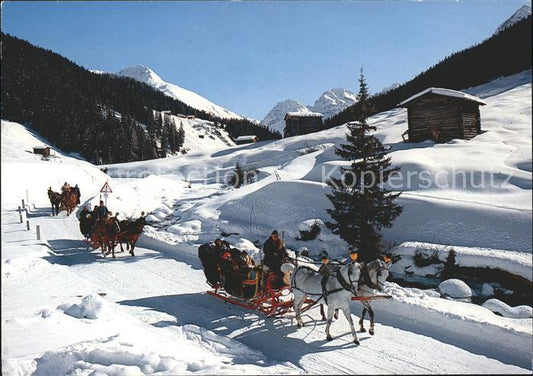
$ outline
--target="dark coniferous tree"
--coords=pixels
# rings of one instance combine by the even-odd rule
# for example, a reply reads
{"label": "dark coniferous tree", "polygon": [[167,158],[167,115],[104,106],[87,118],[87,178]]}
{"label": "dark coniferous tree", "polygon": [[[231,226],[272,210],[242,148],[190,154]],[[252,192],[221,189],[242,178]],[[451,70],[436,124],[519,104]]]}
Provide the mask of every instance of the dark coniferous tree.
{"label": "dark coniferous tree", "polygon": [[177,138],[176,145],[178,150],[181,150],[182,146],[183,147],[185,139],[185,132],[183,126],[183,125],[180,121],[180,127],[177,133]]}
{"label": "dark coniferous tree", "polygon": [[368,101],[369,92],[361,69],[359,81],[360,86],[358,98],[361,108],[353,122],[348,123],[349,132],[346,137],[347,142],[335,150],[336,154],[345,160],[350,162],[350,167],[340,169],[342,173],[341,178],[333,178],[327,182],[332,188],[332,193],[327,195],[333,206],[328,212],[334,221],[326,224],[330,229],[348,243],[360,248],[360,259],[367,262],[377,258],[382,246],[380,230],[384,227],[390,227],[393,221],[402,211],[402,207],[393,202],[400,194],[394,194],[383,188],[382,184],[386,183],[391,173],[399,170],[391,167],[391,159],[387,155],[387,150],[377,138],[369,133],[377,128],[367,123],[367,114],[372,113],[372,108]]}

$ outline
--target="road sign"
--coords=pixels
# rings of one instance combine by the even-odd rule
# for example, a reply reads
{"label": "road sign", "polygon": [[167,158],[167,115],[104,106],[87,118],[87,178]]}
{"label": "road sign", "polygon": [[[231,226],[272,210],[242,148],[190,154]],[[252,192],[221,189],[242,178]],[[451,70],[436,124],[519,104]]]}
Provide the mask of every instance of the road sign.
{"label": "road sign", "polygon": [[112,193],[112,191],[110,187],[107,182],[106,182],[101,189],[100,192],[103,193],[107,194],[108,193]]}

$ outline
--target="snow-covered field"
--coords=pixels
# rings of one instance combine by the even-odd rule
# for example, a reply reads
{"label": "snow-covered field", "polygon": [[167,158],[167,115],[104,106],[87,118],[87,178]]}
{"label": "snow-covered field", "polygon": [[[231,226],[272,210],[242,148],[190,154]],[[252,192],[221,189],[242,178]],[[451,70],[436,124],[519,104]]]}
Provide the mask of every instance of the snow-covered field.
{"label": "snow-covered field", "polygon": [[[283,231],[288,246],[294,250],[305,244],[313,257],[325,246],[332,257],[345,258],[346,244],[323,227],[315,241],[298,241],[300,232],[316,219],[327,222],[327,187],[322,178],[344,163],[334,155],[333,146],[344,140],[345,126],[309,135],[158,160],[108,166],[108,176],[91,164],[55,152],[57,157],[46,162],[27,151],[41,143],[22,126],[2,120],[2,368],[5,375],[105,374],[118,375],[203,373],[208,374],[368,374],[531,373],[533,352],[531,309],[523,308],[515,318],[499,301],[484,306],[440,297],[438,291],[404,288],[389,282],[385,288],[394,298],[375,302],[376,334],[359,333],[360,347],[351,343],[348,324],[343,317],[332,324],[333,341],[327,342],[317,308],[304,315],[305,326],[298,330],[292,314],[274,320],[219,301],[205,294],[207,286],[197,254],[197,246],[225,233],[230,243],[259,255],[253,241],[263,242],[273,228]],[[444,144],[400,142],[407,125],[406,110],[396,109],[371,117],[381,141],[390,146],[393,164],[401,166],[404,213],[383,235],[398,255],[410,256],[420,244],[445,253],[454,246],[460,265],[499,268],[531,280],[531,71],[468,90],[488,102],[481,110],[483,133],[470,141],[456,140]],[[150,224],[139,241],[135,257],[119,252],[116,259],[105,258],[83,242],[75,216],[51,217],[46,190],[49,186],[58,191],[64,181],[81,186],[82,204],[95,205],[100,198],[99,190],[107,180],[113,191],[107,199],[109,208],[124,217],[137,217],[142,210],[149,212]],[[231,190],[222,182],[237,162],[259,170],[255,183]],[[493,176],[495,184],[481,187],[479,175]],[[23,224],[17,210],[23,198],[30,206],[22,212]],[[354,302],[352,313],[359,316],[361,306]],[[36,240],[35,226],[39,225],[42,240]],[[432,184],[420,186],[426,176]]]}

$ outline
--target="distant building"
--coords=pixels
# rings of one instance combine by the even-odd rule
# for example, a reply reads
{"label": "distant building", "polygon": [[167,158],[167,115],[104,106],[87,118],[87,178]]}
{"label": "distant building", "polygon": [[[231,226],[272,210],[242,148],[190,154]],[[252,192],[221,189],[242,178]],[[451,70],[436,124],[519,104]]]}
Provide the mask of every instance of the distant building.
{"label": "distant building", "polygon": [[235,139],[235,143],[239,145],[243,144],[254,143],[259,141],[258,137],[254,135],[243,135],[245,136],[240,136]]}
{"label": "distant building", "polygon": [[398,104],[399,107],[406,107],[408,111],[408,141],[415,142],[431,139],[437,142],[446,142],[452,139],[470,139],[481,133],[481,126],[479,106],[487,104],[479,98],[462,92],[449,89],[431,87],[409,98]]}
{"label": "distant building", "polygon": [[288,137],[316,132],[324,129],[322,119],[323,115],[319,113],[313,112],[288,112],[285,116],[285,126],[284,137]]}
{"label": "distant building", "polygon": [[50,156],[50,147],[48,146],[37,146],[33,147],[33,153],[41,155],[46,158]]}

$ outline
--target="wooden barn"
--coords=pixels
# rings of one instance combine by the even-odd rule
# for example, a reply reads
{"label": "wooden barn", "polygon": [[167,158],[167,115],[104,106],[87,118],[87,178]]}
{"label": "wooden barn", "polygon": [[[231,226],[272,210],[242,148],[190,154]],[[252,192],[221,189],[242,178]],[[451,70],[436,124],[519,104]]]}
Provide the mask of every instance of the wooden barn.
{"label": "wooden barn", "polygon": [[306,134],[323,130],[322,114],[314,112],[290,112],[285,114],[285,126],[284,137],[290,137],[292,136]]}
{"label": "wooden barn", "polygon": [[449,89],[431,87],[409,98],[398,104],[399,107],[406,107],[408,112],[408,142],[418,142],[429,139],[439,142],[446,142],[452,139],[470,139],[481,133],[481,124],[479,106],[487,104],[479,98],[462,92]]}
{"label": "wooden barn", "polygon": [[252,143],[258,142],[259,140],[257,136],[253,135],[242,135],[244,136],[240,136],[235,139],[235,143],[238,145]]}

